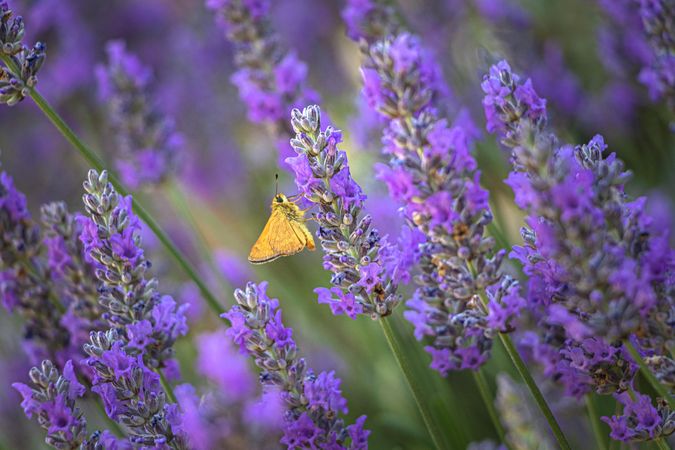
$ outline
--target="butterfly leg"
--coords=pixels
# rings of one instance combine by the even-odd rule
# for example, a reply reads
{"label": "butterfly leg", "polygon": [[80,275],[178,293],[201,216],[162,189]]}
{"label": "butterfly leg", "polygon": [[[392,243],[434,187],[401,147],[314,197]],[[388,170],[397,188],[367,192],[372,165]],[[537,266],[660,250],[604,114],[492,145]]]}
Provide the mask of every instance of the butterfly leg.
{"label": "butterfly leg", "polygon": [[[319,221],[316,216],[315,213],[312,213],[312,214],[310,217],[304,218],[304,222],[313,221],[319,223]],[[308,208],[304,210],[302,210],[302,212],[303,214],[311,209],[312,208]]]}

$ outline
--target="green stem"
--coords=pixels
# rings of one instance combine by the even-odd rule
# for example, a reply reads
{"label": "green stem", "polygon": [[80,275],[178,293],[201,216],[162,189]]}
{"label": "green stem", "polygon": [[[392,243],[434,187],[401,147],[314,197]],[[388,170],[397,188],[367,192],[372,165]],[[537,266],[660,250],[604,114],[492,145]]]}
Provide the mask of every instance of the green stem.
{"label": "green stem", "polygon": [[672,396],[667,392],[665,387],[656,379],[651,370],[646,364],[638,351],[630,341],[629,339],[624,339],[624,345],[633,359],[638,364],[643,375],[652,386],[659,396],[667,401],[671,409],[675,409],[675,401]]}
{"label": "green stem", "polygon": [[511,247],[512,247],[504,231],[503,225],[503,220],[502,215],[494,202],[490,202],[490,208],[493,213],[493,219],[487,226],[487,230],[490,235],[495,238],[498,248],[508,250],[510,251]]}
{"label": "green stem", "polygon": [[177,402],[173,389],[168,381],[165,376],[162,370],[157,370],[158,375],[159,374],[160,378],[160,382],[162,386],[163,389],[167,395],[168,400],[172,403],[177,403]]}
{"label": "green stem", "polygon": [[670,450],[670,447],[665,440],[666,439],[659,438],[654,441],[657,447],[661,450]]}
{"label": "green stem", "polygon": [[423,420],[436,448],[441,450],[442,435],[441,431],[437,426],[426,403],[422,399],[422,389],[417,383],[412,370],[405,356],[400,344],[395,337],[394,332],[387,318],[381,318],[378,321],[382,328],[388,344],[402,372],[419,410]]}
{"label": "green stem", "polygon": [[[137,198],[133,203],[133,209],[140,219],[146,223],[169,253],[173,257],[189,278],[191,278],[200,290],[202,295],[210,308],[219,315],[223,312],[222,306],[192,265],[183,254],[175,245]],[[95,152],[85,145],[38,91],[30,88],[29,95],[38,107],[63,136],[81,155],[91,166],[99,171],[104,170],[104,165]],[[129,191],[124,187],[113,173],[109,173],[109,180],[120,195],[128,195]],[[3,56],[3,59],[7,65],[7,58]]]}
{"label": "green stem", "polygon": [[598,413],[596,409],[594,400],[591,394],[587,394],[585,397],[585,401],[588,413],[589,418],[598,449],[603,450],[607,448],[601,427]]}
{"label": "green stem", "polygon": [[[536,402],[539,408],[545,417],[558,443],[563,450],[572,450],[554,415],[548,404],[522,359],[518,353],[509,335],[504,333],[498,333],[501,341],[509,357],[530,391]],[[485,312],[487,313],[488,309],[488,301],[484,290],[478,293]],[[474,279],[476,276],[476,270],[469,260],[468,265]]]}
{"label": "green stem", "polygon": [[503,444],[510,448],[510,447],[507,443],[505,435],[505,431],[499,419],[499,417],[495,407],[493,397],[483,373],[482,369],[472,371],[473,375],[481,396],[500,440]]}
{"label": "green stem", "polygon": [[510,250],[511,246],[501,229],[501,228],[497,226],[494,222],[492,222],[486,226],[489,234],[494,237],[498,248],[501,249]]}

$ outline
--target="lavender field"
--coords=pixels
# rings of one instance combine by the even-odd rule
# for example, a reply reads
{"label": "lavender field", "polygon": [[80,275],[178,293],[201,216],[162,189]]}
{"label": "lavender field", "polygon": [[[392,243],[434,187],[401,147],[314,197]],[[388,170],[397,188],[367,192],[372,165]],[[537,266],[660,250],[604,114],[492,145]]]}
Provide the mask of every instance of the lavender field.
{"label": "lavender field", "polygon": [[0,449],[331,449],[611,450],[675,448],[675,43],[675,0],[44,0],[0,0]]}

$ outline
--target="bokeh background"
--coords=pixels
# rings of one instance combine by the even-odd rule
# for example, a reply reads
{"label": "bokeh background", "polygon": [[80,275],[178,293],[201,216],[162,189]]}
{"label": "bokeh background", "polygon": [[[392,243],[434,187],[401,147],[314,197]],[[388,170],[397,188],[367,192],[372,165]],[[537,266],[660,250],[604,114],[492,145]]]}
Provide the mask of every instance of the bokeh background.
{"label": "bokeh background", "polygon": [[[105,43],[119,38],[154,71],[151,95],[158,109],[172,118],[185,139],[178,175],[162,187],[137,192],[177,243],[209,278],[224,305],[232,304],[231,290],[250,280],[269,280],[271,294],[280,298],[287,325],[291,326],[309,363],[318,370],[334,369],[341,378],[352,418],[367,413],[373,449],[425,449],[431,446],[410,394],[376,324],[363,316],[356,321],[332,315],[326,306],[317,304],[313,288],[329,285],[329,274],[321,269],[321,252],[307,252],[262,266],[249,266],[245,257],[266,220],[274,187],[274,174],[279,172],[282,191],[293,193],[292,179],[279,163],[275,142],[263,127],[251,124],[230,78],[233,72],[232,50],[210,13],[200,0],[120,0],[101,2],[86,0],[12,0],[11,7],[25,18],[29,42],[40,40],[48,44],[48,58],[40,74],[39,89],[91,147],[109,164],[114,158],[115,145],[105,120],[105,109],[97,95],[95,66],[105,60]],[[637,15],[623,14],[621,8],[630,1],[600,0],[406,0],[398,3],[406,22],[434,51],[455,94],[482,128],[480,79],[491,63],[505,56],[519,72],[530,74],[540,95],[549,101],[551,124],[563,140],[580,144],[599,132],[635,175],[629,187],[633,195],[647,195],[654,210],[669,216],[675,192],[675,149],[671,114],[663,102],[654,101],[636,78],[644,62],[645,41]],[[281,0],[274,2],[272,22],[286,48],[293,48],[308,65],[311,86],[321,94],[323,110],[329,113],[333,124],[344,132],[353,175],[370,197],[366,205],[380,231],[394,233],[400,223],[395,206],[387,197],[385,187],[374,179],[372,165],[379,160],[380,124],[360,102],[359,49],[345,35],[340,0]],[[81,185],[88,167],[28,100],[17,106],[0,109],[0,162],[24,193],[34,214],[47,201],[65,200],[72,210],[81,210]],[[0,318],[0,442],[4,448],[43,449],[43,432],[21,414],[19,397],[8,385],[24,378],[29,366],[20,344],[20,325],[3,311]],[[415,368],[431,381],[457,426],[453,432],[459,447],[496,437],[469,373],[454,373],[444,380],[427,369],[427,355],[419,351]],[[196,383],[194,337],[222,326],[149,232],[143,238],[162,291],[172,293],[178,301],[192,303],[190,335],[178,342],[178,354],[186,379]],[[528,407],[529,398],[509,377],[514,375],[499,346],[486,368],[503,418],[532,436],[521,448],[554,448],[545,427]],[[518,243],[522,217],[513,205],[511,190],[503,184],[509,163],[492,136],[483,135],[476,148],[485,184],[498,219],[511,243]],[[575,449],[594,448],[582,406],[569,400],[552,400]],[[207,241],[217,270],[203,263],[203,252],[175,208],[180,202],[179,191],[188,199],[184,204]],[[401,322],[401,327],[410,331],[406,345],[421,348],[412,338],[412,327]],[[541,380],[551,399],[557,398],[550,380]],[[612,414],[612,404],[601,403],[601,414]]]}

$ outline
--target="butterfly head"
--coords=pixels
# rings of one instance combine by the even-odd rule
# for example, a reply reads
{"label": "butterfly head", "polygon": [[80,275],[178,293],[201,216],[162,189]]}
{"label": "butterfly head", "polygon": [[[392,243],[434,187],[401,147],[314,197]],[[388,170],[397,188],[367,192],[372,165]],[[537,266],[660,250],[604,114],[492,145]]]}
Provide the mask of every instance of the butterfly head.
{"label": "butterfly head", "polygon": [[294,201],[290,200],[287,196],[282,193],[279,193],[274,196],[271,207],[273,211],[275,210],[279,210],[283,211],[286,216],[291,220],[295,220],[299,217],[302,217],[302,213],[301,213],[299,208]]}

